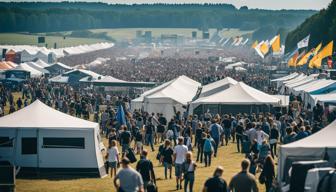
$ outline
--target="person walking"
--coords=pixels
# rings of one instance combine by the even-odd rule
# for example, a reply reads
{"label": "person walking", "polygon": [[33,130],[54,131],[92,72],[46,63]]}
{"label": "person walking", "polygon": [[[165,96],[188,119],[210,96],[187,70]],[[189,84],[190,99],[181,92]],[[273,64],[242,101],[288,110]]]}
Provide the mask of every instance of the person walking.
{"label": "person walking", "polygon": [[228,190],[227,182],[222,178],[223,172],[224,172],[223,167],[219,166],[218,166],[214,172],[212,177],[206,180],[206,181],[203,187],[203,192],[215,192],[213,191],[220,192],[227,192]]}
{"label": "person walking", "polygon": [[[113,181],[114,185],[118,192],[144,192],[144,188],[143,185],[144,185],[142,177],[140,173],[139,173],[131,167],[129,166],[130,160],[129,162],[128,158],[123,158],[121,162],[122,166],[122,169],[118,172]],[[119,179],[119,185],[118,182],[117,182]]]}
{"label": "person walking", "polygon": [[116,147],[117,142],[114,140],[112,140],[109,144],[108,150],[107,152],[107,156],[106,158],[108,162],[108,165],[111,178],[114,176],[112,175],[116,175],[117,167],[119,163],[119,152],[117,146]]}
{"label": "person walking", "polygon": [[241,122],[240,121],[236,127],[235,132],[236,130],[236,135],[237,147],[237,151],[240,152],[240,148],[242,147],[243,138],[244,130],[243,123]]}
{"label": "person walking", "polygon": [[141,174],[143,180],[144,186],[144,190],[147,191],[147,187],[150,183],[154,183],[156,186],[156,181],[155,174],[152,162],[149,160],[147,158],[148,153],[147,150],[143,149],[142,152],[141,158],[138,162],[136,166],[136,170]]}
{"label": "person walking", "polygon": [[155,127],[152,122],[153,120],[151,117],[148,121],[148,123],[145,127],[146,135],[146,143],[151,146],[152,151],[156,151],[154,149],[154,140],[153,142],[155,131]]}
{"label": "person walking", "polygon": [[179,137],[178,140],[178,146],[177,144],[174,148],[174,159],[175,167],[176,185],[176,189],[182,189],[182,176],[183,168],[182,164],[184,163],[188,149],[183,143],[184,143],[184,139],[183,137]]}
{"label": "person walking", "polygon": [[248,172],[250,164],[250,162],[248,159],[244,159],[241,164],[242,171],[235,175],[231,180],[229,184],[229,187],[230,191],[237,192],[258,192],[257,182],[256,181],[255,176]]}
{"label": "person walking", "polygon": [[203,150],[204,155],[204,159],[205,167],[210,166],[211,166],[211,157],[214,151],[214,147],[211,136],[209,135],[207,135],[204,141]]}
{"label": "person walking", "polygon": [[214,119],[213,121],[212,119],[212,124],[210,125],[210,129],[209,131],[211,136],[215,142],[214,150],[214,154],[215,158],[217,156],[217,152],[219,145],[221,135],[223,132],[223,128],[216,122],[218,121]]}
{"label": "person walking", "polygon": [[127,129],[127,127],[123,125],[120,129],[124,131],[120,133],[120,143],[122,147],[122,155],[124,158],[125,153],[127,152],[130,147],[131,139],[131,134]]}
{"label": "person walking", "polygon": [[271,155],[268,155],[265,160],[263,167],[263,169],[260,175],[259,180],[261,180],[262,179],[266,187],[266,192],[270,192],[272,187],[273,182],[275,178],[275,164],[273,159]]}
{"label": "person walking", "polygon": [[169,177],[171,180],[172,176],[172,172],[173,156],[174,152],[171,146],[171,141],[167,139],[166,138],[164,145],[165,145],[162,152],[161,157],[161,162],[163,163],[164,167],[164,171],[165,179],[167,179],[167,172],[169,169]]}
{"label": "person walking", "polygon": [[270,132],[270,145],[272,158],[274,158],[277,154],[277,144],[279,139],[280,133],[279,135],[279,131],[276,125],[277,124],[273,124],[271,129]]}
{"label": "person walking", "polygon": [[186,159],[182,166],[183,167],[184,185],[184,191],[187,192],[188,190],[188,184],[189,186],[189,192],[192,192],[193,190],[193,186],[195,179],[195,171],[197,166],[195,162],[192,159],[192,152],[188,151],[186,155]]}

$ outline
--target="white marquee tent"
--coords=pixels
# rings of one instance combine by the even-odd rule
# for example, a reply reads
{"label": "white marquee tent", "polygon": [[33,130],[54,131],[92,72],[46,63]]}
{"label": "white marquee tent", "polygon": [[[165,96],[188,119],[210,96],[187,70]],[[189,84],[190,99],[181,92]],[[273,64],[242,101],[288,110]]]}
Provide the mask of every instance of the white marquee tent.
{"label": "white marquee tent", "polygon": [[199,97],[205,97],[214,94],[218,92],[226,89],[233,85],[237,84],[238,82],[235,80],[229,77],[227,77],[223,79],[209,84],[203,86],[202,89],[201,93]]}
{"label": "white marquee tent", "polygon": [[[318,76],[318,74],[312,74],[303,79],[296,82],[286,84],[285,86],[288,92],[288,93],[292,93],[293,92],[293,88],[296,87],[309,83],[315,80],[316,80],[316,79]],[[285,91],[284,89],[283,92]]]}
{"label": "white marquee tent", "polygon": [[175,112],[179,111],[182,113],[186,110],[182,107],[187,105],[192,100],[195,95],[201,84],[191,79],[186,76],[181,76],[160,86],[146,92],[141,96],[132,101],[132,109],[139,109],[139,106],[142,105],[141,108],[150,113],[154,112],[155,113],[162,113],[168,120],[174,116]]}
{"label": "white marquee tent", "polygon": [[16,112],[0,118],[0,136],[3,142],[7,141],[7,145],[1,146],[0,151],[1,156],[0,160],[7,160],[22,168],[21,171],[39,168],[40,171],[50,171],[54,170],[58,172],[82,173],[84,172],[88,174],[101,177],[105,175],[104,163],[101,151],[102,147],[99,132],[99,124],[77,118],[58,111],[48,106],[38,100],[28,106]]}
{"label": "white marquee tent", "polygon": [[275,82],[277,83],[277,87],[279,88],[282,82],[287,81],[296,77],[300,74],[299,73],[295,73],[297,72],[293,73],[283,77],[271,80],[271,82]]}
{"label": "white marquee tent", "polygon": [[329,125],[318,132],[310,136],[298,141],[288,144],[280,146],[280,150],[278,168],[278,180],[281,181],[286,177],[289,168],[292,161],[315,160],[319,160],[328,157],[327,159],[333,168],[334,163],[336,159],[336,141],[335,137],[336,133],[336,120]]}
{"label": "white marquee tent", "polygon": [[260,91],[249,86],[242,82],[240,82],[236,84],[225,90],[209,96],[205,97],[199,98],[191,103],[190,107],[190,111],[191,113],[194,109],[200,105],[242,105],[246,106],[267,105],[279,105],[281,101],[277,98]]}

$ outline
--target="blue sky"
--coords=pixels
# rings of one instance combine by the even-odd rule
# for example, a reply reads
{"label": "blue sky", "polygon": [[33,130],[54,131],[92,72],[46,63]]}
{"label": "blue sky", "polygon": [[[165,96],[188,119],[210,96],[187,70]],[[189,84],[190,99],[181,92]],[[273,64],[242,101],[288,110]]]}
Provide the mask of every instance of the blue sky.
{"label": "blue sky", "polygon": [[[270,9],[310,9],[319,10],[327,7],[332,0],[99,0],[99,1],[111,3],[131,4],[136,3],[228,3],[233,4],[238,8],[241,6],[246,5],[251,8]],[[92,2],[98,0],[70,0],[73,1],[87,1]],[[61,0],[40,0],[49,2],[54,1],[63,1]],[[37,1],[35,0],[26,0],[29,1]],[[23,0],[16,0],[21,1]]]}

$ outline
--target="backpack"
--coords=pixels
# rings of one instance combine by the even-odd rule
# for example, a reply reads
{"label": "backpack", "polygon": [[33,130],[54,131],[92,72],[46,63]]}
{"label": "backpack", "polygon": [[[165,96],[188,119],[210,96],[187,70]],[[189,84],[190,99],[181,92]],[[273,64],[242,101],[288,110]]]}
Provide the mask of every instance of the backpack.
{"label": "backpack", "polygon": [[213,151],[213,147],[210,140],[208,139],[206,139],[204,143],[203,151],[206,152],[212,152]]}

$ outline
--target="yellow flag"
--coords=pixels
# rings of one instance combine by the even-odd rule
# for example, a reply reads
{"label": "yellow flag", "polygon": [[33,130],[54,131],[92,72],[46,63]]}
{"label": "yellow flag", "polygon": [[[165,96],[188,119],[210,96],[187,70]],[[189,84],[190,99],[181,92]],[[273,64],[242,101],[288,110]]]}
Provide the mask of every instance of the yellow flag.
{"label": "yellow flag", "polygon": [[262,44],[261,43],[260,50],[263,55],[266,55],[269,51],[269,47],[267,43],[266,42]]}
{"label": "yellow flag", "polygon": [[254,48],[259,44],[257,40],[252,44],[251,48]]}
{"label": "yellow flag", "polygon": [[333,41],[332,41],[328,44],[316,55],[314,57],[312,60],[312,67],[320,68],[322,63],[322,60],[327,57],[332,55],[333,51]]}
{"label": "yellow flag", "polygon": [[315,55],[316,55],[319,50],[321,49],[322,45],[322,44],[321,42],[318,46],[310,51],[305,55],[304,55],[298,63],[297,65],[299,66],[307,64],[307,63],[309,59],[312,54]]}
{"label": "yellow flag", "polygon": [[299,53],[297,52],[293,55],[294,56],[290,58],[288,62],[288,66],[291,67],[296,67],[296,62],[299,55]]}
{"label": "yellow flag", "polygon": [[280,37],[280,35],[277,35],[271,44],[273,52],[280,52],[281,48]]}

